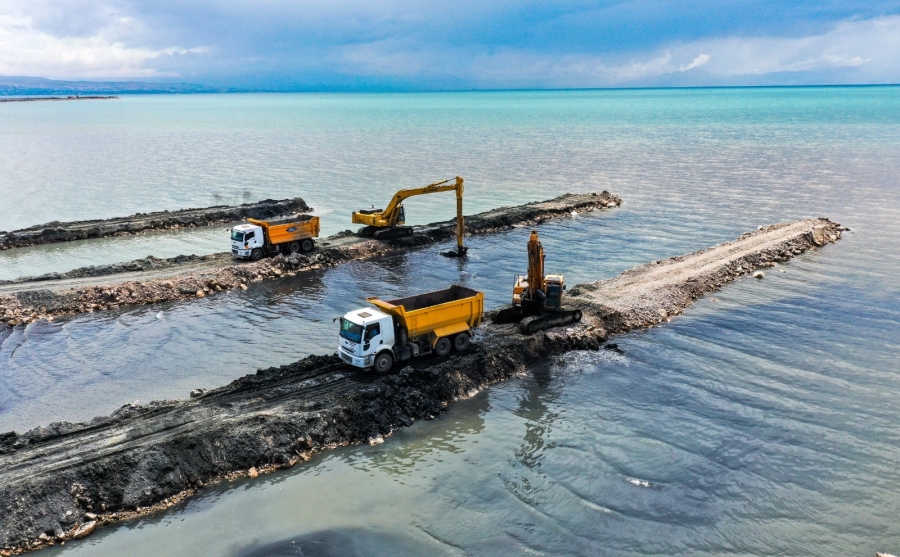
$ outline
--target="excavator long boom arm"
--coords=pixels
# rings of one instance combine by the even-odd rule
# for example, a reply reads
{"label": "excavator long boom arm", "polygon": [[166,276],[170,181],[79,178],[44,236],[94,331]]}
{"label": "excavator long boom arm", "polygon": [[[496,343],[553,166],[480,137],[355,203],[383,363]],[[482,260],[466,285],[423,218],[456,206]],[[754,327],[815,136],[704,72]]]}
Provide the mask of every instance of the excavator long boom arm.
{"label": "excavator long boom arm", "polygon": [[382,219],[387,222],[386,226],[396,226],[402,202],[406,199],[414,196],[440,192],[458,190],[457,197],[461,199],[462,185],[462,179],[457,177],[457,183],[449,184],[450,180],[433,183],[423,187],[400,190],[393,197],[388,205],[382,213]]}
{"label": "excavator long boom arm", "polygon": [[352,222],[378,228],[386,228],[405,224],[401,221],[403,200],[413,196],[450,191],[455,191],[457,200],[457,228],[456,232],[458,253],[463,255],[467,249],[464,242],[465,228],[463,213],[463,178],[458,177],[433,183],[423,187],[400,190],[393,197],[385,209],[369,211],[357,211],[352,213]]}
{"label": "excavator long boom arm", "polygon": [[528,272],[527,276],[529,297],[534,299],[539,291],[542,292],[546,289],[545,282],[544,268],[545,254],[542,245],[539,240],[537,230],[532,230],[527,247],[528,255]]}

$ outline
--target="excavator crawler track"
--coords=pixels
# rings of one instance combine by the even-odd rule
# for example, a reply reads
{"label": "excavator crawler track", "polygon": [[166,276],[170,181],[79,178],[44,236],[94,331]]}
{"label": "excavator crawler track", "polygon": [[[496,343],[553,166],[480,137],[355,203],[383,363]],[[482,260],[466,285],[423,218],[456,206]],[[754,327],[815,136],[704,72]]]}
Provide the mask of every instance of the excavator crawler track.
{"label": "excavator crawler track", "polygon": [[398,226],[394,227],[378,229],[374,232],[373,237],[379,240],[386,240],[410,236],[413,234],[413,228],[408,226]]}
{"label": "excavator crawler track", "polygon": [[580,322],[582,318],[582,314],[581,310],[561,310],[539,316],[528,316],[519,323],[520,332],[525,335],[529,335],[539,331],[557,327],[569,325]]}
{"label": "excavator crawler track", "polygon": [[357,232],[357,236],[365,238],[373,238],[375,233],[379,228],[372,226],[365,226],[360,228]]}

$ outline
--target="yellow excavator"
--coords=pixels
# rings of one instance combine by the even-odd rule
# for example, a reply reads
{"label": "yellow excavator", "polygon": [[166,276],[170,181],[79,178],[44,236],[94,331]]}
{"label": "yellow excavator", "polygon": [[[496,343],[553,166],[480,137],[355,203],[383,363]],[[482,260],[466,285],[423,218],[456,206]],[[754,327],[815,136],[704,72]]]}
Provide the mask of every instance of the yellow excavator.
{"label": "yellow excavator", "polygon": [[396,193],[385,209],[360,210],[352,213],[352,223],[367,225],[357,231],[360,236],[384,240],[413,235],[413,227],[405,225],[405,210],[403,206],[403,200],[413,196],[450,191],[455,191],[457,203],[457,224],[456,228],[457,250],[442,253],[452,257],[465,257],[468,248],[465,244],[465,225],[463,215],[463,179],[457,176],[456,178],[433,183],[423,187],[401,190]]}
{"label": "yellow excavator", "polygon": [[544,274],[545,253],[539,240],[537,231],[532,230],[527,246],[528,258],[528,272],[526,276],[516,275],[513,288],[512,307],[501,310],[494,319],[494,322],[502,323],[519,322],[521,333],[528,334],[554,327],[567,325],[581,321],[582,315],[581,310],[567,310],[563,308],[563,293],[566,287],[563,274]]}

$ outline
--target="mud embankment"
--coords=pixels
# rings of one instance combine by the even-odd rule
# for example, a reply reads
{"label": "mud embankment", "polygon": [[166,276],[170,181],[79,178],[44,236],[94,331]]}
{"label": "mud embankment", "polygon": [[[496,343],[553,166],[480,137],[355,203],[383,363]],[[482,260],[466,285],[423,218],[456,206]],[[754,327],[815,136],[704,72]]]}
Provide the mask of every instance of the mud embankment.
{"label": "mud embankment", "polygon": [[0,250],[45,244],[104,237],[139,234],[145,232],[197,227],[229,222],[235,222],[248,218],[264,219],[311,210],[301,198],[281,200],[268,200],[233,206],[219,206],[147,213],[138,213],[129,216],[100,220],[62,222],[56,221],[9,232],[0,231]]}
{"label": "mud embankment", "polygon": [[442,360],[424,359],[384,377],[346,367],[336,356],[311,356],[290,365],[260,370],[215,390],[193,393],[191,399],[124,406],[112,414],[81,424],[57,423],[19,435],[13,432],[0,435],[0,545],[7,556],[87,535],[100,525],[164,509],[213,482],[285,468],[310,458],[311,453],[355,443],[380,443],[397,428],[442,415],[453,401],[523,372],[529,364],[571,350],[596,350],[612,334],[663,323],[689,306],[693,300],[742,275],[759,272],[799,254],[839,239],[841,226],[824,219],[809,220],[770,226],[714,248],[637,267],[613,279],[574,286],[570,300],[584,310],[584,319],[577,326],[547,330],[528,337],[520,336],[515,325],[484,324],[477,332],[476,343],[466,352]]}
{"label": "mud embankment", "polygon": [[[393,254],[446,241],[455,237],[455,220],[417,227],[413,236],[389,241],[367,240],[346,231],[323,239],[312,253],[266,259],[253,263],[234,260],[228,253],[205,256],[185,256],[167,259],[150,258],[99,268],[80,269],[59,275],[47,275],[24,281],[11,281],[0,284],[0,323],[13,325],[70,314],[114,309],[128,305],[140,305],[182,299],[203,297],[238,288],[246,289],[252,283],[295,274],[302,271],[330,267],[349,261]],[[515,226],[538,224],[574,212],[586,212],[614,207],[621,205],[621,199],[605,191],[599,194],[567,194],[551,200],[512,207],[505,207],[466,217],[466,226],[468,235],[481,235],[509,229]]]}

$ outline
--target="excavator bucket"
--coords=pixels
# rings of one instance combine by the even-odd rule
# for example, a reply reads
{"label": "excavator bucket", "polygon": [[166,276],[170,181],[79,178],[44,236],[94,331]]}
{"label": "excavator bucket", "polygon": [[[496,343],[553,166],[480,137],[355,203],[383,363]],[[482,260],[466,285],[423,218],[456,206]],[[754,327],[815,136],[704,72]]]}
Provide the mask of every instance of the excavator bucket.
{"label": "excavator bucket", "polygon": [[524,315],[520,307],[516,306],[509,306],[501,309],[492,317],[492,322],[496,324],[501,324],[518,323],[523,319]]}
{"label": "excavator bucket", "polygon": [[453,258],[465,258],[467,255],[468,247],[464,247],[453,250],[444,251],[440,252],[441,255],[446,257]]}

